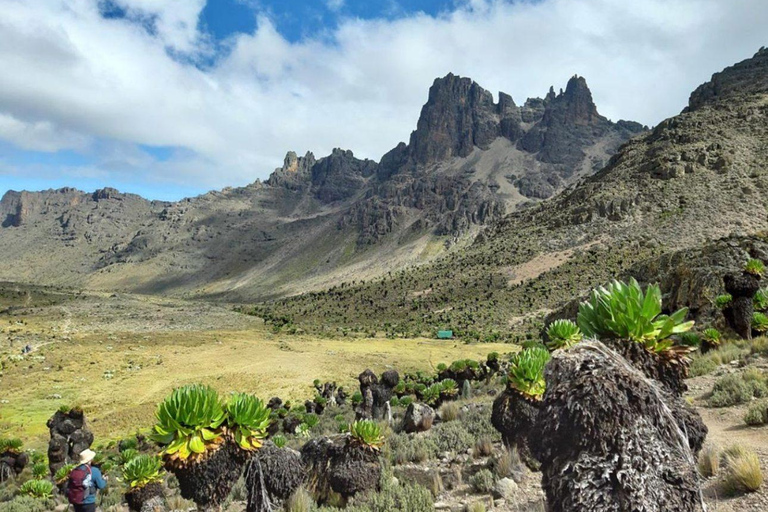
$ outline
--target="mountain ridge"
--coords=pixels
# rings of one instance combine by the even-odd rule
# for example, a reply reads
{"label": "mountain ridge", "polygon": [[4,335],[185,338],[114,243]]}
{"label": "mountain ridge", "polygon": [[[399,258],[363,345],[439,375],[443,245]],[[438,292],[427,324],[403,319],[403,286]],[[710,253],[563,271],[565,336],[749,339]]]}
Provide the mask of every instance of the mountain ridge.
{"label": "mountain ridge", "polygon": [[598,114],[585,80],[574,76],[559,96],[552,91],[545,99],[529,99],[519,108],[508,94],[500,93],[498,102],[473,80],[450,74],[434,81],[409,144],[402,143],[376,161],[355,158],[353,151],[336,148],[326,157],[288,152],[282,165],[265,180],[177,201],[153,201],[107,188],[88,193],[69,188],[36,193],[8,191],[0,201],[0,276],[7,280],[20,279],[42,284],[203,297],[255,299],[288,295],[325,287],[354,276],[365,280],[406,265],[421,264],[448,250],[468,244],[481,228],[508,212],[551,196],[602,166],[621,143],[644,129],[635,122],[612,123]]}

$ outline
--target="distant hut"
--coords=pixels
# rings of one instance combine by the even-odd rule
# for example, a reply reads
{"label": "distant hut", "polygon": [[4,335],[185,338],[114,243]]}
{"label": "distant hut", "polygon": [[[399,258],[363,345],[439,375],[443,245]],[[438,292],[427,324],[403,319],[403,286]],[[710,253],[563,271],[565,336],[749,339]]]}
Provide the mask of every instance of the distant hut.
{"label": "distant hut", "polygon": [[437,338],[442,340],[443,339],[453,339],[454,335],[452,330],[439,330],[437,333]]}

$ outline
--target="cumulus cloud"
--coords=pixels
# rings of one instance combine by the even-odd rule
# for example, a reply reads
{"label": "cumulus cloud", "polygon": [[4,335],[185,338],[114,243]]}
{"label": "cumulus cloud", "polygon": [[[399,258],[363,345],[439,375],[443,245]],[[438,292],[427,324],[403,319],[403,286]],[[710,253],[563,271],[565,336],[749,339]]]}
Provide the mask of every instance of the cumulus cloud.
{"label": "cumulus cloud", "polygon": [[[128,14],[123,18],[104,18],[99,0],[4,0],[0,10],[0,138],[24,150],[47,151],[70,149],[88,154],[102,173],[173,183],[197,182],[202,187],[221,187],[265,178],[289,150],[312,150],[320,157],[335,147],[352,148],[357,155],[376,159],[411,133],[432,80],[449,72],[471,77],[489,90],[509,92],[520,105],[527,97],[544,95],[550,85],[561,88],[575,72],[586,77],[600,112],[613,119],[632,119],[651,125],[682,110],[692,89],[721,68],[752,55],[761,45],[768,19],[768,5],[762,0],[648,0],[639,3],[620,0],[466,1],[436,17],[421,13],[376,20],[341,18],[335,31],[293,43],[283,37],[265,13],[253,33],[234,36],[216,49],[197,23],[206,0],[112,0]],[[168,158],[158,159],[138,147],[159,146],[176,148]],[[142,158],[110,158],[109,147],[133,148]]]}

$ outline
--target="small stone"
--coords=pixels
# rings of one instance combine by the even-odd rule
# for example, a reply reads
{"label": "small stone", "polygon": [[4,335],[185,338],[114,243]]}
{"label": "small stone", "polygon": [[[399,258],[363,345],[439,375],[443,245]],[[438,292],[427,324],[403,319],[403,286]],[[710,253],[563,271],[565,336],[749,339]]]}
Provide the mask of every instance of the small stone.
{"label": "small stone", "polygon": [[494,496],[498,498],[502,498],[507,501],[512,501],[518,492],[519,488],[518,484],[511,478],[504,478],[497,481],[494,487]]}

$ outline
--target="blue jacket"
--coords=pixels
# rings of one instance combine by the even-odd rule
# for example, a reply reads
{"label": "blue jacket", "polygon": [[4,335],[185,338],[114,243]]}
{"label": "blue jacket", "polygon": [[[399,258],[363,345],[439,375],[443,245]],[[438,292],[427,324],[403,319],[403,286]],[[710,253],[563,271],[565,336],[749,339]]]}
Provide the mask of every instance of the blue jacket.
{"label": "blue jacket", "polygon": [[[90,492],[83,502],[83,504],[96,504],[96,495],[97,489],[100,490],[105,488],[107,484],[103,477],[99,468],[95,467],[90,467]],[[88,487],[89,480],[87,475],[84,482]],[[80,468],[84,467],[86,465],[82,465],[77,467]]]}

